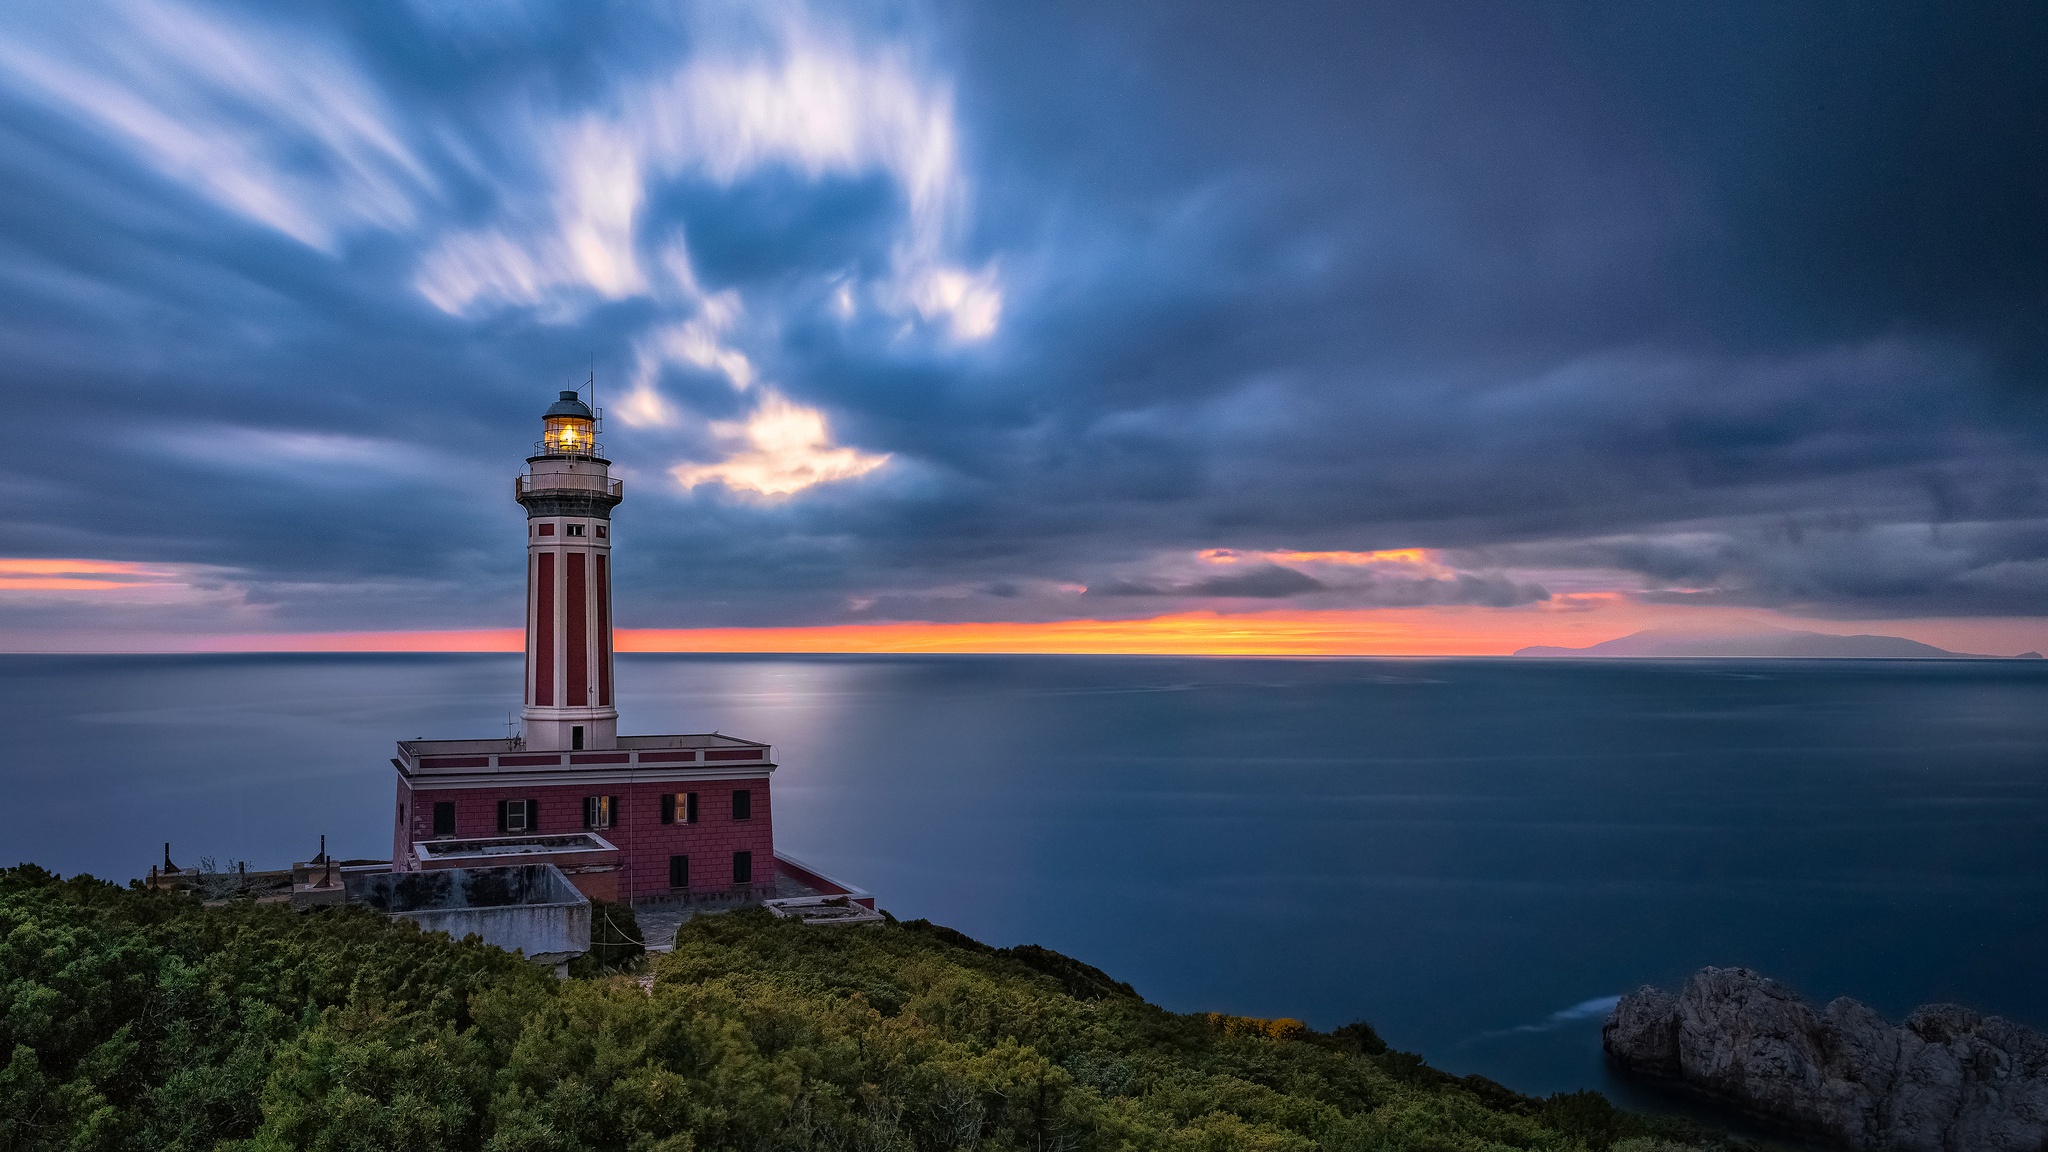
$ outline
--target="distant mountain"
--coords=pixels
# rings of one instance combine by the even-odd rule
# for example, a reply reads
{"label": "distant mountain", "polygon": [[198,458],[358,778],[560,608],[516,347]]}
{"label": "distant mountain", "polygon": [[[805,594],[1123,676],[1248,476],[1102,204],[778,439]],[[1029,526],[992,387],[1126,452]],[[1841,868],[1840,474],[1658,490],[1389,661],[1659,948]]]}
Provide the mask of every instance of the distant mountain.
{"label": "distant mountain", "polygon": [[1959,653],[1900,637],[1876,635],[1840,635],[1759,627],[1744,633],[1696,633],[1658,629],[1646,630],[1584,648],[1533,646],[1517,650],[1515,656],[1548,657],[1795,658],[1861,658],[1884,659],[1937,658],[1972,658],[1977,654]]}

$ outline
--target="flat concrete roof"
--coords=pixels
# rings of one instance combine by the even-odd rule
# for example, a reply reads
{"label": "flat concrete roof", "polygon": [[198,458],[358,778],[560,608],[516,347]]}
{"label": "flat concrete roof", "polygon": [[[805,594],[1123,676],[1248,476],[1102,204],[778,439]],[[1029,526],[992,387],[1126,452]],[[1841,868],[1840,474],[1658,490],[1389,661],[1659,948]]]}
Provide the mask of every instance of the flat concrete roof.
{"label": "flat concrete roof", "polygon": [[[617,749],[625,750],[699,749],[718,748],[769,748],[768,744],[717,733],[626,736],[617,737]],[[512,738],[461,740],[435,740],[417,739],[397,742],[401,751],[416,756],[517,753],[532,751]]]}
{"label": "flat concrete roof", "polygon": [[462,781],[494,779],[503,782],[534,782],[571,768],[579,778],[625,774],[622,778],[701,779],[753,776],[774,771],[769,744],[716,733],[622,736],[612,747],[571,750],[526,748],[512,739],[472,740],[415,740],[398,742],[394,765],[411,782],[445,788]]}
{"label": "flat concrete roof", "polygon": [[509,856],[534,857],[617,851],[615,845],[592,833],[582,833],[534,836],[475,837],[460,839],[415,841],[414,850],[423,858],[436,860],[467,859],[481,860]]}

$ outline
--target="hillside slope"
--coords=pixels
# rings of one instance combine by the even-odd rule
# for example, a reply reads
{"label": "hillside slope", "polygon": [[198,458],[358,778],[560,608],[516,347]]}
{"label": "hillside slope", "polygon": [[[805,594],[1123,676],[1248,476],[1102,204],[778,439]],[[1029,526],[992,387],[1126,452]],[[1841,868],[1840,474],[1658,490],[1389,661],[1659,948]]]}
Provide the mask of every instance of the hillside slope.
{"label": "hillside slope", "polygon": [[1674,1123],[1621,1114],[1592,1092],[1532,1100],[1478,1078],[1454,1079],[1386,1046],[1363,1024],[1320,1035],[1293,1022],[1167,1013],[1096,969],[1042,948],[993,949],[924,922],[845,929],[805,928],[746,911],[690,922],[648,989],[627,976],[559,981],[517,958],[474,943],[454,943],[352,908],[297,914],[274,907],[201,908],[188,900],[19,868],[0,873],[0,1149],[431,1149],[680,1151],[686,1149],[1194,1149],[1667,1150]]}

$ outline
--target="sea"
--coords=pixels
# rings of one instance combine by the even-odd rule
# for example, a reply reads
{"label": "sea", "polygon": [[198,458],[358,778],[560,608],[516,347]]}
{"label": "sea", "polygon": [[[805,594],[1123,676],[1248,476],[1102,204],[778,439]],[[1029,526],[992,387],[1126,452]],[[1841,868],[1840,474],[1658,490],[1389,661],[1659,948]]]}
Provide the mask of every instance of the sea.
{"label": "sea", "polygon": [[[1169,1009],[1297,1018],[1321,1029],[1366,1019],[1391,1043],[1455,1073],[1479,1073],[1531,1094],[1597,1087],[1630,1104],[1647,1102],[1603,1067],[1598,1026],[1616,996],[1645,983],[1674,986],[1700,965],[1749,965],[1819,1001],[1853,995],[1896,1019],[1921,1002],[1948,1000],[2048,1029],[2048,662],[1835,661],[624,655],[617,662],[625,732],[725,731],[775,745],[774,811],[779,849],[874,892],[895,917],[927,918],[996,945],[1040,943],[1100,967]],[[127,881],[161,858],[270,867],[313,855],[323,834],[339,856],[388,855],[395,739],[502,736],[519,691],[519,657],[486,655],[0,656],[0,860]]]}

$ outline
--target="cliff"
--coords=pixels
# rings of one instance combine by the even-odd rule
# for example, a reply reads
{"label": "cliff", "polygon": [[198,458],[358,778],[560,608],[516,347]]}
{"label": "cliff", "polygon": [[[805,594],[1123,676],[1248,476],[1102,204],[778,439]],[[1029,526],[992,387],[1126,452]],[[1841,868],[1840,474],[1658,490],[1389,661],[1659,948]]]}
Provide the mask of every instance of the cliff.
{"label": "cliff", "polygon": [[1608,1058],[1625,1070],[1677,1083],[1755,1116],[1832,1138],[1852,1149],[1893,1152],[2041,1152],[2048,1147],[2048,1035],[1948,1003],[1922,1006],[1896,1027],[1856,1000],[1840,997],[1818,1011],[1786,987],[1747,969],[1708,967],[1693,975],[1677,995],[1647,985],[1622,998],[1602,1030]]}

